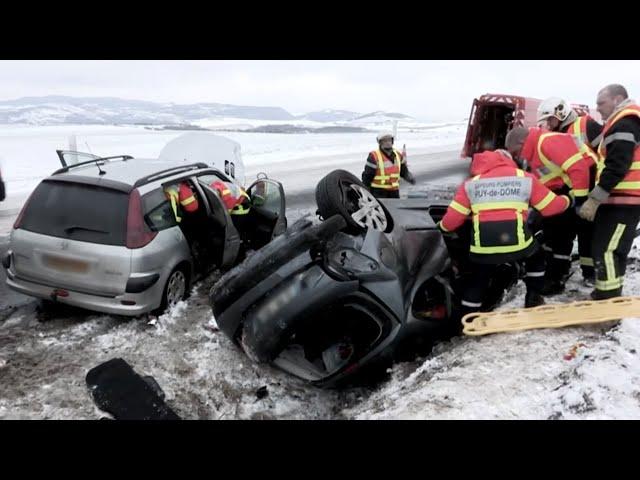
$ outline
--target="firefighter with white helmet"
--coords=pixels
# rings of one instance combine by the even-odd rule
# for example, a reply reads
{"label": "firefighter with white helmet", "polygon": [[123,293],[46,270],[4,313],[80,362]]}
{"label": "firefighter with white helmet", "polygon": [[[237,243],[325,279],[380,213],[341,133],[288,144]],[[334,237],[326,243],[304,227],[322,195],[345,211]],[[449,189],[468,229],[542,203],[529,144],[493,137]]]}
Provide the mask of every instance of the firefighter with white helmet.
{"label": "firefighter with white helmet", "polygon": [[601,138],[602,126],[588,115],[580,116],[576,112],[564,99],[557,97],[550,97],[541,102],[537,111],[537,123],[545,127],[551,131],[571,134],[588,147],[595,153]]}
{"label": "firefighter with white helmet", "polygon": [[408,169],[405,155],[392,147],[395,139],[393,133],[384,130],[377,135],[378,149],[370,152],[367,158],[362,176],[362,180],[376,198],[399,198],[399,181],[401,176],[410,183],[415,185],[415,179]]}
{"label": "firefighter with white helmet", "polygon": [[[537,121],[551,131],[573,135],[577,145],[582,153],[590,156],[593,161],[590,171],[589,192],[595,186],[597,150],[602,138],[603,126],[588,115],[579,116],[575,110],[563,99],[558,97],[549,97],[539,105],[537,113]],[[594,282],[594,261],[591,255],[580,254],[580,264],[587,283]],[[593,225],[576,217],[576,227],[578,231],[578,236],[583,242],[592,237]],[[578,208],[587,197],[575,200]],[[583,245],[582,251],[592,250]],[[570,236],[567,230],[567,239]]]}
{"label": "firefighter with white helmet", "polygon": [[388,138],[392,138],[390,139],[395,140],[394,135],[392,132],[388,131],[383,131],[379,133],[376,138],[377,142],[380,143],[383,139]]}
{"label": "firefighter with white helmet", "polygon": [[566,101],[558,97],[550,97],[541,102],[537,111],[537,117],[538,123],[552,119],[551,125],[555,128],[549,128],[550,130],[554,130],[571,115],[574,117],[578,115]]}

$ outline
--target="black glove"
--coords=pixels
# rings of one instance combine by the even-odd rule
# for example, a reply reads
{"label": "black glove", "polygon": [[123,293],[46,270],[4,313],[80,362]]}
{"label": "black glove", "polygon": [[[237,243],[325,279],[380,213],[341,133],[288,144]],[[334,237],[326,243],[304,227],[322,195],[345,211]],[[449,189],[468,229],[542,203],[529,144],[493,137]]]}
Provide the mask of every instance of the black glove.
{"label": "black glove", "polygon": [[569,200],[570,203],[568,207],[567,206],[567,210],[572,209],[575,205],[576,204],[575,197],[571,195],[562,195],[565,197]]}
{"label": "black glove", "polygon": [[530,209],[529,214],[527,220],[527,225],[531,232],[535,233],[542,229],[542,214],[538,210],[534,209]]}
{"label": "black glove", "polygon": [[410,184],[415,185],[416,183],[416,181],[414,177],[411,172],[407,171],[406,178],[405,178]]}
{"label": "black glove", "polygon": [[449,238],[457,238],[457,235],[455,231],[448,231],[443,228],[440,221],[439,223],[438,221],[437,226],[442,235]]}
{"label": "black glove", "polygon": [[544,244],[544,231],[545,230],[541,229],[537,231],[533,234],[533,235],[536,241],[540,244]]}

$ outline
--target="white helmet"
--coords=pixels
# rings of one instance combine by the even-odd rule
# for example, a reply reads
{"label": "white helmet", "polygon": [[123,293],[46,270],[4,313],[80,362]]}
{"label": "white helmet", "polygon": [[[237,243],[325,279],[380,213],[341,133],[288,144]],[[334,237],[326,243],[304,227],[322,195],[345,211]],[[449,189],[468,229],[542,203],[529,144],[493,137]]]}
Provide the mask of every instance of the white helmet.
{"label": "white helmet", "polygon": [[376,138],[378,142],[378,143],[383,139],[389,137],[391,137],[392,140],[395,140],[393,133],[389,131],[382,131],[384,132],[380,132]]}
{"label": "white helmet", "polygon": [[539,106],[537,112],[537,123],[540,123],[551,117],[555,117],[562,122],[568,117],[572,110],[572,107],[564,100],[558,97],[550,97],[543,101]]}

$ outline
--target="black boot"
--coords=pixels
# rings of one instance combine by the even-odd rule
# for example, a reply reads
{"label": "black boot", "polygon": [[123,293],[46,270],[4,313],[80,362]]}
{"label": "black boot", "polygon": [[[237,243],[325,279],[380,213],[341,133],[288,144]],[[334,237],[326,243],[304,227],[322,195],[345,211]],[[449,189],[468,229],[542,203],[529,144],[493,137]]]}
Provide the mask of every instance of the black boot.
{"label": "black boot", "polygon": [[551,296],[559,294],[565,291],[565,284],[563,281],[554,279],[545,279],[545,283],[542,289],[541,294],[547,296]]}
{"label": "black boot", "polygon": [[453,336],[457,336],[462,334],[463,328],[462,319],[464,315],[471,312],[464,307],[454,305],[452,310],[450,319],[444,324],[442,332],[444,336],[449,338]]}
{"label": "black boot", "polygon": [[590,296],[594,300],[603,300],[622,296],[622,287],[619,288],[612,290],[604,291],[596,289],[592,291]]}
{"label": "black boot", "polygon": [[539,292],[533,291],[527,291],[525,299],[525,308],[530,308],[539,306],[545,304],[544,298]]}
{"label": "black boot", "polygon": [[584,284],[587,286],[593,287],[595,284],[595,273],[593,267],[583,267],[582,270],[582,275]]}

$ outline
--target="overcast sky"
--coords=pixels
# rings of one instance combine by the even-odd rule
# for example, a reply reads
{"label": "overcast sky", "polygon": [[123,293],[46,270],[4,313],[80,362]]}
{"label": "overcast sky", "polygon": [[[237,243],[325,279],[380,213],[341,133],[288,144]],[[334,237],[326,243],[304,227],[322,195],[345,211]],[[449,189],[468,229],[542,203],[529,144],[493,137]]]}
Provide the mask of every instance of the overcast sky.
{"label": "overcast sky", "polygon": [[295,114],[328,108],[351,110],[363,113],[379,110],[405,113],[423,120],[460,120],[468,115],[472,98],[484,93],[508,93],[543,98],[554,95],[562,96],[573,102],[594,105],[597,90],[608,83],[620,83],[626,86],[632,98],[640,97],[640,61],[428,61],[294,61],[168,61],[31,61],[0,61],[0,100],[8,100],[26,96],[59,95],[82,96],[111,96],[132,99],[180,103],[212,102],[261,106],[280,106]]}

